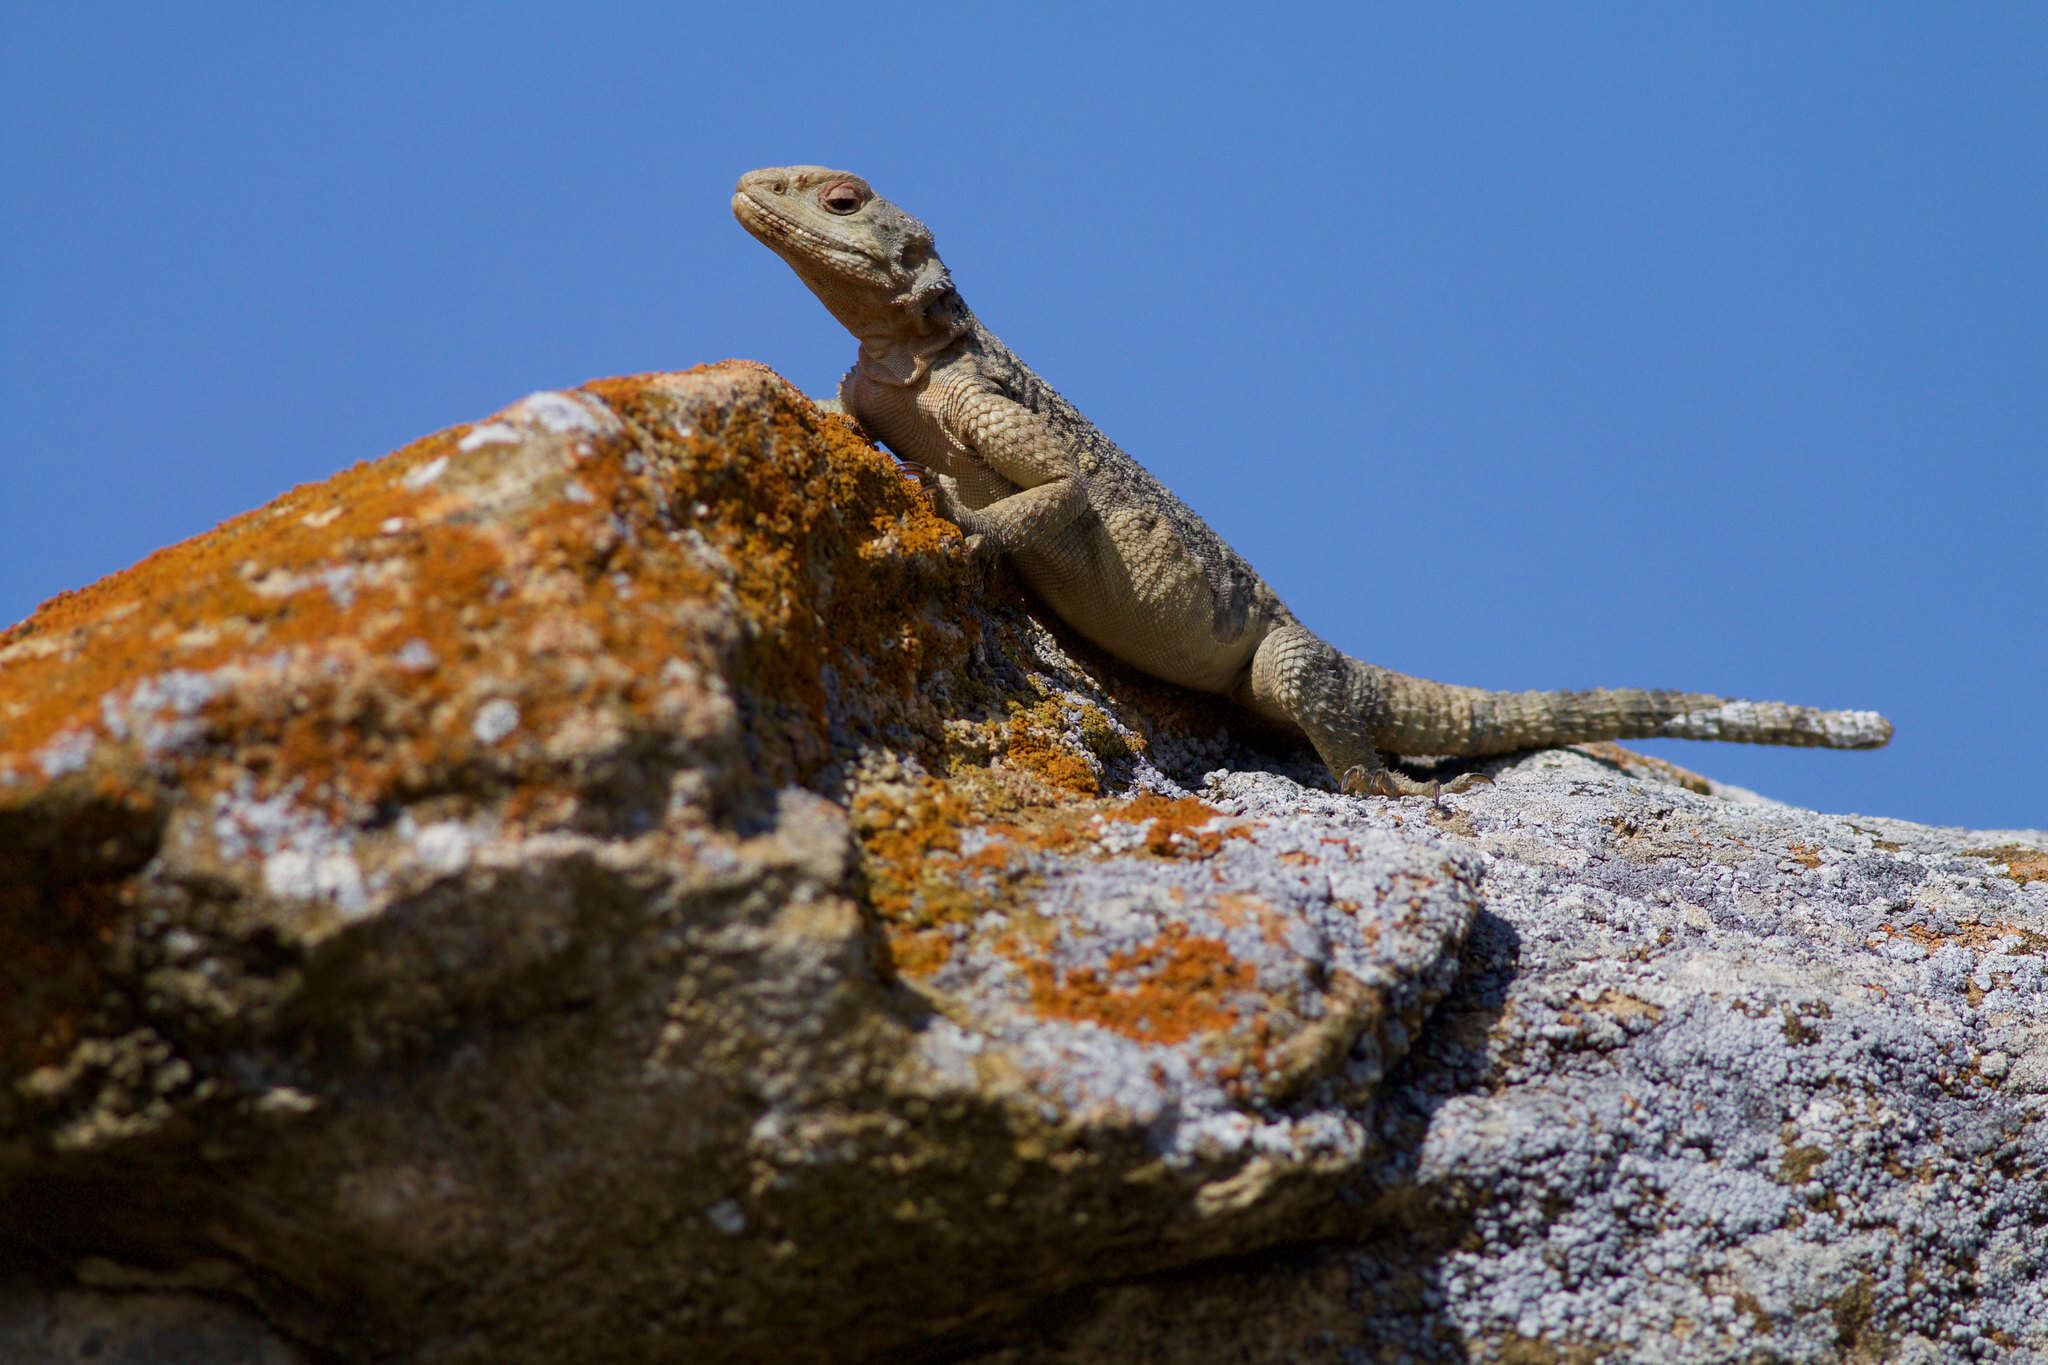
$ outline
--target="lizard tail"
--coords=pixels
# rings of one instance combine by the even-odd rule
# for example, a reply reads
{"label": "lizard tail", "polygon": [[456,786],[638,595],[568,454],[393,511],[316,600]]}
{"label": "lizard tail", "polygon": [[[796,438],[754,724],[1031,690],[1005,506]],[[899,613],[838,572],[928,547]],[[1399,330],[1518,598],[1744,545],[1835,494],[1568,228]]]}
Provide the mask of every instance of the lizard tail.
{"label": "lizard tail", "polygon": [[1843,749],[1881,748],[1892,736],[1892,724],[1876,712],[1824,710],[1782,703],[1732,700],[1705,694],[1643,689],[1501,692],[1437,683],[1351,660],[1372,703],[1372,743],[1382,751],[1408,755],[1483,756],[1571,743],[1661,737]]}

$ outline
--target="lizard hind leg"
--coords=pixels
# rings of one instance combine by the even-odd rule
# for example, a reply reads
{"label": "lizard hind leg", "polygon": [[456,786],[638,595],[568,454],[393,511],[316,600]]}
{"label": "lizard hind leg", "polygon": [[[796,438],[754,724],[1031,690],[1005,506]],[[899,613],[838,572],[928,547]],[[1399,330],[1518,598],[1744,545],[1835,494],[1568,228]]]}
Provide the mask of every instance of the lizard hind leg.
{"label": "lizard hind leg", "polygon": [[1258,646],[1239,692],[1239,701],[1266,718],[1296,727],[1307,736],[1345,794],[1378,796],[1439,795],[1439,784],[1414,779],[1387,767],[1370,738],[1378,704],[1369,672],[1304,627],[1291,623],[1273,629]]}

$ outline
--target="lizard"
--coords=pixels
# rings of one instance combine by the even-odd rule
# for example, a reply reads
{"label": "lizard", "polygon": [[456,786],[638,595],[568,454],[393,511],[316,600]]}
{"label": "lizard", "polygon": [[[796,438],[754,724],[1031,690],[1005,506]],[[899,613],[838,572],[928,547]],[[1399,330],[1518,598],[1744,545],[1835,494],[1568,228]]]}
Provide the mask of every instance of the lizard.
{"label": "lizard", "polygon": [[[1662,737],[1856,749],[1884,746],[1893,726],[1878,713],[1734,700],[1699,693],[1625,688],[1505,692],[1440,683],[1386,669],[1344,654],[1302,625],[1260,575],[1193,511],[1013,354],[964,303],[925,223],[880,196],[860,176],[815,165],[749,171],[738,182],[731,206],[741,226],[783,259],[860,345],[834,406],[889,448],[928,489],[936,510],[959,527],[976,559],[1001,553],[1060,620],[1111,655],[1167,683],[1227,696],[1265,720],[1307,737],[1343,793],[1381,796],[1440,795],[1442,788],[1390,768],[1386,756],[1482,757],[1579,742]],[[1488,779],[1468,772],[1453,788]]]}

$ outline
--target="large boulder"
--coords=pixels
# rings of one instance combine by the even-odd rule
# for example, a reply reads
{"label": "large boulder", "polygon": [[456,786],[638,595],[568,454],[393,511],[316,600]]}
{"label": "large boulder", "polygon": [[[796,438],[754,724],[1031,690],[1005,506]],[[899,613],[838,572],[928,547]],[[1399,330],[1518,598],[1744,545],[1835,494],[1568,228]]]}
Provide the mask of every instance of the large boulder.
{"label": "large boulder", "polygon": [[1494,785],[1436,803],[1339,797],[1304,750],[1226,707],[1135,676],[1042,621],[1007,572],[978,566],[887,457],[761,367],[739,363],[548,393],[306,488],[46,607],[0,640],[0,1358],[217,1360],[544,1361],[946,1358],[1593,1359],[2027,1358],[2046,1349],[2048,840],[1798,812],[1602,745],[1491,764]]}

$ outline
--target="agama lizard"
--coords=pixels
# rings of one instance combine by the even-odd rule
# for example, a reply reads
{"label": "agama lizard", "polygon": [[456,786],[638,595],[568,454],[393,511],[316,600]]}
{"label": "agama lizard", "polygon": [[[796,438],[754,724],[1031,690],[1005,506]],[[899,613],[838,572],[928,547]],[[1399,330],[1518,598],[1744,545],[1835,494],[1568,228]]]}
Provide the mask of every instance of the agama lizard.
{"label": "agama lizard", "polygon": [[840,409],[926,476],[937,510],[960,526],[972,551],[1005,554],[1057,617],[1111,654],[1170,683],[1229,696],[1267,720],[1306,735],[1345,793],[1389,795],[1433,794],[1437,788],[1388,768],[1381,755],[1485,756],[1561,744],[1623,738],[1670,737],[1839,748],[1880,748],[1893,730],[1882,715],[1639,689],[1503,692],[1443,684],[1387,670],[1343,654],[1303,626],[1257,573],[1202,520],[1024,364],[974,316],[957,291],[927,227],[851,174],[811,165],[755,170],[740,179],[732,204],[741,225],[781,256],[860,343],[858,361],[840,384]]}

